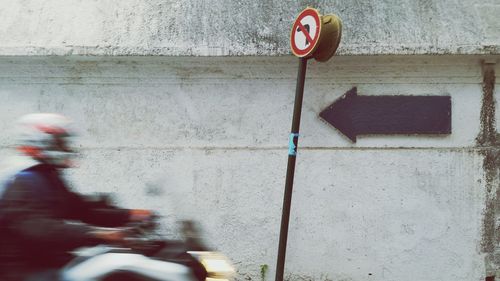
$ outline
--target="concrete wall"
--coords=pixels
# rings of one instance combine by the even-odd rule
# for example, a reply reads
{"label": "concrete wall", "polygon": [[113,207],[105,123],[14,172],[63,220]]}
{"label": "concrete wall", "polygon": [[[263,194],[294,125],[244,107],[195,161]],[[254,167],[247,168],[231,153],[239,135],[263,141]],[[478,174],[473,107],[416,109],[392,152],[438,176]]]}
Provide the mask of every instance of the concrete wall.
{"label": "concrete wall", "polygon": [[[73,118],[80,129],[80,168],[67,172],[76,189],[86,192],[116,192],[116,201],[125,206],[157,209],[163,216],[162,232],[175,237],[174,219],[190,216],[202,221],[208,243],[228,254],[238,268],[238,280],[272,280],[274,275],[297,63],[289,54],[289,30],[296,15],[309,4],[324,13],[336,13],[344,20],[343,38],[337,59],[324,64],[310,61],[306,86],[285,275],[291,280],[482,280],[500,267],[498,251],[500,213],[499,180],[499,138],[495,123],[499,124],[500,114],[494,104],[500,100],[494,73],[499,73],[500,35],[500,0],[350,1],[204,1],[0,0],[0,158],[10,154],[14,139],[10,130],[16,118],[30,112],[60,112]],[[317,117],[319,112],[355,85],[360,95],[451,95],[453,134],[445,136],[361,136],[355,145]],[[481,65],[482,61],[497,63],[488,68]],[[262,266],[269,265],[269,270],[261,277]]]}
{"label": "concrete wall", "polygon": [[209,1],[192,0],[188,1],[140,0],[62,0],[0,0],[0,55],[67,55],[71,54],[104,55],[132,55],[207,56],[274,55],[289,54],[289,35],[291,24],[300,11],[309,5],[318,8],[323,13],[336,13],[343,19],[344,27],[342,46],[338,51],[342,54],[498,54],[500,50],[499,0],[437,0],[415,1],[411,0],[393,1],[346,0],[324,1],[320,0],[302,1],[271,1],[267,0]]}
{"label": "concrete wall", "polygon": [[[402,56],[358,57],[344,56],[324,64],[310,62],[306,86],[287,255],[286,277],[292,280],[484,280],[489,246],[496,236],[487,231],[492,223],[487,214],[495,214],[495,191],[498,187],[497,165],[487,169],[487,154],[499,150],[495,144],[479,145],[476,139],[485,129],[481,63],[482,56]],[[30,112],[59,112],[71,116],[81,129],[79,168],[68,173],[76,188],[82,191],[117,192],[117,201],[128,207],[155,208],[164,216],[163,232],[174,236],[173,222],[175,217],[191,215],[202,221],[210,244],[228,254],[238,268],[238,280],[261,280],[261,265],[269,265],[265,280],[274,278],[286,163],[288,135],[291,122],[297,63],[295,57],[210,58],[172,57],[0,57],[0,129],[5,133],[0,135],[1,153],[5,156],[14,140],[7,132],[16,118]],[[444,136],[361,136],[354,145],[334,129],[318,119],[318,113],[353,86],[357,86],[359,95],[451,95],[453,134]],[[498,123],[498,111],[493,113]],[[497,89],[494,99],[499,100]]]}

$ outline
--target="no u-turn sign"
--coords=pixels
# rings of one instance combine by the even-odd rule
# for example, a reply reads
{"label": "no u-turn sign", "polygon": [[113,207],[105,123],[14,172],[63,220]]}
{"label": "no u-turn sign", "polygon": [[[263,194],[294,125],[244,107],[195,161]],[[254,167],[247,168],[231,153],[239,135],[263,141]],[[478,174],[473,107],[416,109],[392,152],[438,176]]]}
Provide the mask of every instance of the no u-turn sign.
{"label": "no u-turn sign", "polygon": [[311,8],[307,8],[301,12],[295,21],[292,28],[291,33],[291,47],[293,54],[299,57],[305,57],[314,52],[318,44],[319,38],[321,31],[321,21],[319,12],[315,9]]}

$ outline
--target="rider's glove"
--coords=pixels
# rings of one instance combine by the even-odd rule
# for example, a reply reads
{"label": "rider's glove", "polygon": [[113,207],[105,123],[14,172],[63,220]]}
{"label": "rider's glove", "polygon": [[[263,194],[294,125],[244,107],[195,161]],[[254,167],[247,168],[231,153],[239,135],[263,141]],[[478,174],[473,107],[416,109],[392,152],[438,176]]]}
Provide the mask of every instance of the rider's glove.
{"label": "rider's glove", "polygon": [[91,231],[90,233],[93,237],[111,244],[120,244],[124,242],[126,235],[125,231],[124,230],[116,229],[99,229],[97,230]]}
{"label": "rider's glove", "polygon": [[133,209],[129,211],[130,217],[130,221],[134,222],[149,221],[153,220],[154,216],[153,212],[149,211],[151,210],[137,209]]}

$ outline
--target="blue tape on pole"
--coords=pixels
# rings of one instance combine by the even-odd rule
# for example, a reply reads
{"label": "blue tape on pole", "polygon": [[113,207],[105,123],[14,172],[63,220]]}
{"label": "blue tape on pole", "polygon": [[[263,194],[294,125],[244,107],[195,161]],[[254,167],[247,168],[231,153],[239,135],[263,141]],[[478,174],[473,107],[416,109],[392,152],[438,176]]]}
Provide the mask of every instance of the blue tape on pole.
{"label": "blue tape on pole", "polygon": [[289,146],[288,155],[295,156],[297,155],[297,147],[296,145],[299,135],[298,133],[291,133],[289,139]]}

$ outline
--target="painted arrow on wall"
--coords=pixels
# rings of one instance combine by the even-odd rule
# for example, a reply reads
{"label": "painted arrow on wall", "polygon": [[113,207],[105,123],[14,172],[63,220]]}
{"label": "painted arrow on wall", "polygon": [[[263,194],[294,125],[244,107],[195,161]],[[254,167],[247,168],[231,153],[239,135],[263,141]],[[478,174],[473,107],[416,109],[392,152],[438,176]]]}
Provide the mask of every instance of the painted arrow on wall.
{"label": "painted arrow on wall", "polygon": [[409,135],[422,134],[451,134],[451,96],[357,96],[357,87],[354,87],[324,110],[319,115],[320,117],[333,126],[355,143],[357,135],[380,134],[405,134]]}

